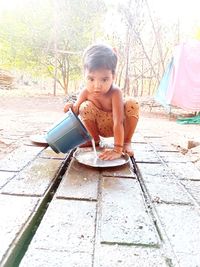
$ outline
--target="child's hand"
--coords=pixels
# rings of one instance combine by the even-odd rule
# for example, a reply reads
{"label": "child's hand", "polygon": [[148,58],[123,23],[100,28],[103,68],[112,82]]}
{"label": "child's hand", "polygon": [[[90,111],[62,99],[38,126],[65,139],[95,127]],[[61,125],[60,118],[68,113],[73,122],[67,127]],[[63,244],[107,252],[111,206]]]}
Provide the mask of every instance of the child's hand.
{"label": "child's hand", "polygon": [[64,107],[64,111],[65,113],[69,111],[70,110],[68,109],[73,107],[73,103],[67,102]]}
{"label": "child's hand", "polygon": [[118,152],[114,151],[116,150],[110,149],[105,149],[104,152],[102,152],[99,156],[100,159],[105,160],[112,160],[120,158],[122,154]]}

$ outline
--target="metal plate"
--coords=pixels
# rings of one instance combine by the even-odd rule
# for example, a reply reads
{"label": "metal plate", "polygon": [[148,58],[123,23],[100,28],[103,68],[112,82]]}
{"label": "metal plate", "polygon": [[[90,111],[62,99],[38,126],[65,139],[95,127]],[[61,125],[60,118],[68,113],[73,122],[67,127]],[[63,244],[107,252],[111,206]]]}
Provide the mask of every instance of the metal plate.
{"label": "metal plate", "polygon": [[[126,154],[122,156],[121,157],[121,158],[113,160],[102,160],[98,158],[96,158],[94,152],[92,148],[78,148],[74,153],[73,155],[76,160],[80,163],[88,166],[95,167],[105,168],[108,167],[114,167],[123,165],[129,162],[129,156]],[[100,149],[102,150],[97,150],[97,155],[99,155],[104,150]]]}
{"label": "metal plate", "polygon": [[47,147],[48,145],[48,144],[45,138],[45,135],[34,135],[30,136],[30,138],[31,142],[37,145]]}

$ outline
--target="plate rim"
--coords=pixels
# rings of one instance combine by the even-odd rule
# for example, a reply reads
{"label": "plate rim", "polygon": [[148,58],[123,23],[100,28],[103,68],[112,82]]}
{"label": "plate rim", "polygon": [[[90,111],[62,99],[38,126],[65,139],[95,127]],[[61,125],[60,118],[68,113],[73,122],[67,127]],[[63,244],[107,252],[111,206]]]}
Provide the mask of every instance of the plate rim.
{"label": "plate rim", "polygon": [[128,154],[127,153],[123,154],[123,156],[125,159],[125,161],[120,164],[112,165],[108,165],[104,166],[89,164],[82,162],[78,160],[77,155],[84,152],[90,152],[94,151],[90,148],[79,148],[75,150],[73,154],[73,158],[75,158],[77,162],[86,166],[97,168],[108,168],[121,166],[127,164],[130,160],[130,158]]}
{"label": "plate rim", "polygon": [[[34,134],[36,135],[31,135],[29,138],[29,139],[32,143],[40,145],[44,145],[48,146],[48,144],[45,138],[46,135],[44,134],[45,135],[39,134]],[[44,141],[45,142],[40,141],[36,140],[38,139],[34,137],[43,137]]]}

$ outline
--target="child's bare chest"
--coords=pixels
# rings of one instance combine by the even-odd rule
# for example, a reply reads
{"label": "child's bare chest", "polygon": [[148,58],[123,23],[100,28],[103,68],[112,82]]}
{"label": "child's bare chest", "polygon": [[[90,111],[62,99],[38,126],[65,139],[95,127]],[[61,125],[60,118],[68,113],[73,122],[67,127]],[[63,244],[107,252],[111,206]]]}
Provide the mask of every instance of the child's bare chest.
{"label": "child's bare chest", "polygon": [[112,110],[112,102],[111,98],[104,96],[99,95],[97,96],[91,96],[87,99],[93,102],[97,108],[98,108],[104,111],[111,112]]}

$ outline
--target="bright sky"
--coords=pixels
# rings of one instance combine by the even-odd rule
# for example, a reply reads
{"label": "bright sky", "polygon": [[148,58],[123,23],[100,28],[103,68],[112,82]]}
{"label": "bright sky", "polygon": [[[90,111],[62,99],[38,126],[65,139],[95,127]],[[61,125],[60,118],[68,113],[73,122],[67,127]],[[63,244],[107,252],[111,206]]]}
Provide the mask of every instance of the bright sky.
{"label": "bright sky", "polygon": [[[150,8],[154,8],[156,12],[159,16],[164,22],[169,23],[179,19],[181,24],[185,29],[187,32],[187,29],[191,28],[191,25],[195,24],[200,26],[200,0],[148,0],[148,1]],[[23,3],[27,2],[31,2],[34,0],[0,0],[0,12],[21,7],[23,8]],[[117,5],[117,3],[125,4],[125,1],[130,1],[128,0],[108,0],[106,1],[114,4],[112,5]]]}
{"label": "bright sky", "polygon": [[16,6],[20,3],[18,2],[23,2],[22,0],[18,1],[20,0],[0,0],[0,11],[4,12],[3,11],[12,9],[16,8]]}
{"label": "bright sky", "polygon": [[[182,18],[186,18],[186,19],[194,17],[200,17],[200,0],[166,0],[148,0],[149,4],[150,7],[154,6],[155,10],[159,13],[162,18],[165,19],[170,20],[175,18],[179,15]],[[0,10],[2,11],[6,9],[13,9],[20,5],[23,6],[23,3],[27,2],[31,2],[34,0],[0,0]],[[129,0],[106,0],[109,2],[118,3],[122,2],[120,3],[124,4],[124,2]]]}
{"label": "bright sky", "polygon": [[155,9],[160,15],[163,19],[169,21],[175,19],[179,17],[182,20],[188,20],[200,17],[200,1],[198,0],[169,0],[165,1],[157,0],[151,0]]}
{"label": "bright sky", "polygon": [[172,23],[173,21],[177,21],[177,23],[179,19],[180,30],[187,36],[190,37],[194,36],[197,30],[200,26],[200,0],[169,0],[165,1],[159,0],[151,0],[156,11],[159,15],[163,22],[168,23]]}
{"label": "bright sky", "polygon": [[[182,16],[189,16],[194,15],[192,14],[198,15],[200,8],[200,1],[198,0],[166,0],[148,0],[150,7],[153,5],[159,12],[161,15],[168,18],[177,16],[178,13]],[[24,3],[27,2],[31,2],[34,0],[0,0],[0,9],[4,10],[7,9],[12,9],[19,5]],[[108,2],[119,3],[123,3],[129,0],[107,0]]]}
{"label": "bright sky", "polygon": [[[173,23],[177,23],[179,20],[180,30],[183,34],[184,32],[185,37],[194,37],[195,33],[197,32],[197,28],[200,28],[200,0],[148,0],[148,3],[152,13],[153,15],[153,9],[156,14],[164,23],[169,25]],[[113,15],[110,19],[110,21],[104,23],[108,23],[108,25],[114,25],[114,28],[120,29],[120,23],[121,23],[118,18],[118,17]],[[113,5],[117,5],[118,3],[125,4],[123,3],[130,1],[128,0],[106,0],[109,2],[113,3]]]}

